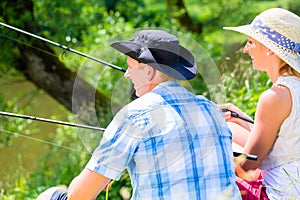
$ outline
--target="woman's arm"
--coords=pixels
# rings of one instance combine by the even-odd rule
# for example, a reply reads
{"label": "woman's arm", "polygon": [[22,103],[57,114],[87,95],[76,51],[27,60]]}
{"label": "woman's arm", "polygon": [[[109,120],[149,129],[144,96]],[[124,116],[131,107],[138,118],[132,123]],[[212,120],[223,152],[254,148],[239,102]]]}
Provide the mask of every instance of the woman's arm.
{"label": "woman's arm", "polygon": [[291,111],[292,107],[292,100],[291,95],[288,88],[281,86],[274,86],[263,93],[260,98],[257,107],[255,118],[255,123],[248,137],[244,147],[244,152],[247,153],[256,155],[260,156],[258,161],[245,160],[241,163],[241,167],[246,171],[251,169],[253,170],[259,167],[265,157],[268,153],[272,147],[276,139],[279,130],[283,122],[289,115]]}

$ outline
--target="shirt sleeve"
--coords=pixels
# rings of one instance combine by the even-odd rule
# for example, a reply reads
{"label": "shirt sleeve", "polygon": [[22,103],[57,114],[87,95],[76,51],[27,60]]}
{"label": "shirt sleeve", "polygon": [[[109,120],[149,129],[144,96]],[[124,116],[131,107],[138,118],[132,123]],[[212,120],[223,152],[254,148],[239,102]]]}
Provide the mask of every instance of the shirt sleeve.
{"label": "shirt sleeve", "polygon": [[136,148],[140,139],[139,135],[141,131],[139,127],[131,122],[127,116],[125,112],[119,112],[114,118],[107,128],[99,145],[94,152],[86,167],[87,168],[108,178],[113,179],[119,179],[122,173],[132,159]]}

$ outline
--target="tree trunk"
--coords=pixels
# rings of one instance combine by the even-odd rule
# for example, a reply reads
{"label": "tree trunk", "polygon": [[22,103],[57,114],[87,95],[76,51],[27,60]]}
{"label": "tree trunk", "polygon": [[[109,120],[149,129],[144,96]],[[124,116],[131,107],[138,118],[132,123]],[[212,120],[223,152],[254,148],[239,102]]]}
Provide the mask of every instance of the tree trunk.
{"label": "tree trunk", "polygon": [[189,15],[187,10],[184,4],[184,1],[182,0],[166,0],[168,10],[171,16],[178,20],[178,21],[182,26],[187,28],[189,30],[196,33],[201,34],[203,29],[203,24],[199,23],[194,23],[190,16]]}

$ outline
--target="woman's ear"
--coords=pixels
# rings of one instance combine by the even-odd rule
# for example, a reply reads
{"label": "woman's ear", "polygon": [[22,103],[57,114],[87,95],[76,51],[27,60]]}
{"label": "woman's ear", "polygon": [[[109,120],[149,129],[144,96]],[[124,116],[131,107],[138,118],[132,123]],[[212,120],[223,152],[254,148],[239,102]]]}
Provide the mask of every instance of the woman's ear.
{"label": "woman's ear", "polygon": [[274,52],[272,50],[268,49],[267,53],[268,57],[270,55],[274,55]]}

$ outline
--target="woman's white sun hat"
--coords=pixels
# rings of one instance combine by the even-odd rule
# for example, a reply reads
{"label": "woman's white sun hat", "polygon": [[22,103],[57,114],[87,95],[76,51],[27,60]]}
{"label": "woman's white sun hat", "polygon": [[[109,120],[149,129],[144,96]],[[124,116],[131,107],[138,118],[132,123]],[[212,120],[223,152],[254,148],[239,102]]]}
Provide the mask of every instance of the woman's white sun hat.
{"label": "woman's white sun hat", "polygon": [[258,41],[271,50],[284,61],[288,64],[298,72],[300,72],[300,17],[293,13],[287,10],[279,8],[272,8],[263,12],[254,18],[251,24],[242,26],[234,27],[224,27],[224,29],[236,31],[244,34]]}

